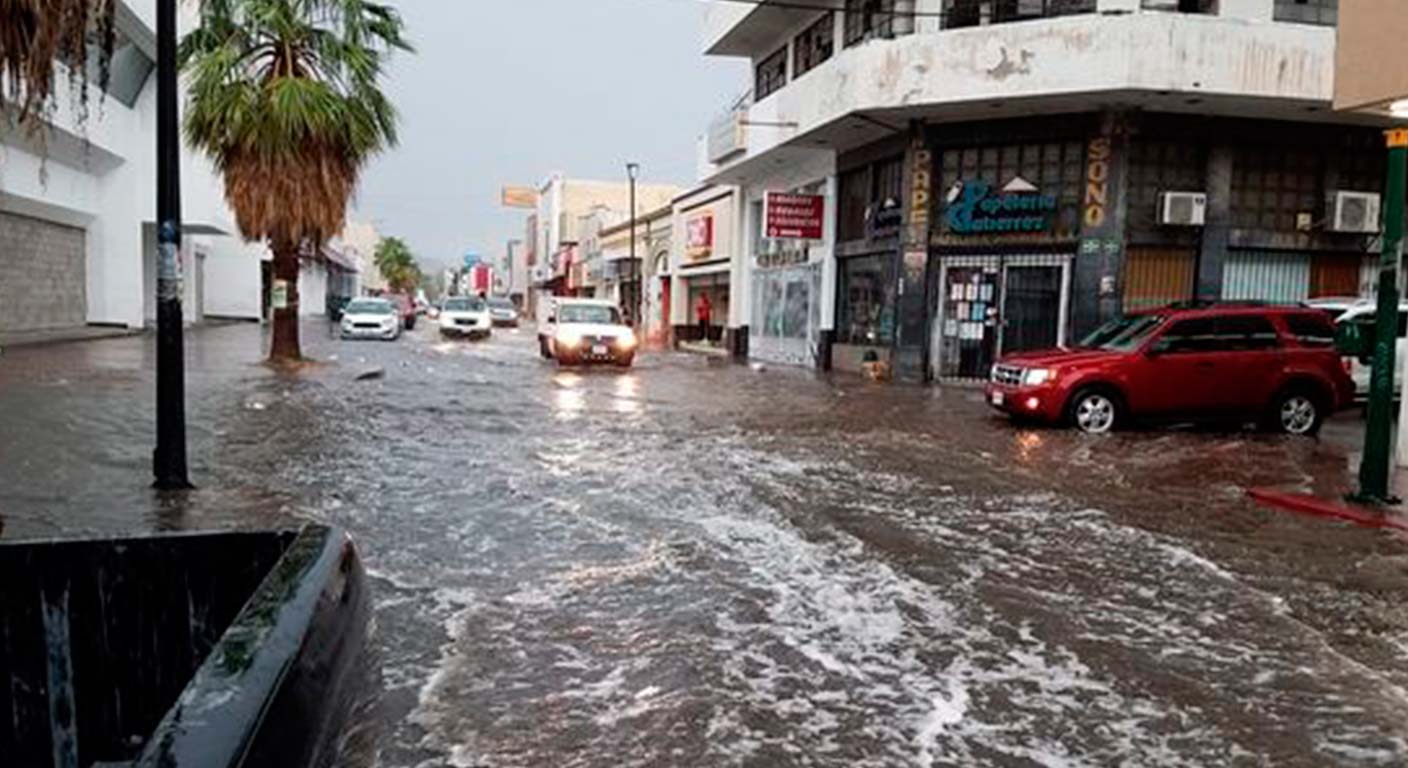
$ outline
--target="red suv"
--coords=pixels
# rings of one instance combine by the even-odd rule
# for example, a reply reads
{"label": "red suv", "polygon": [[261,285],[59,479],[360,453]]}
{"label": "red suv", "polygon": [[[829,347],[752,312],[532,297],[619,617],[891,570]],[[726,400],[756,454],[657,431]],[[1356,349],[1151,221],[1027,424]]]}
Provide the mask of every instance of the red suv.
{"label": "red suv", "polygon": [[1178,305],[1112,320],[1074,348],[1019,353],[1003,358],[993,368],[986,394],[989,405],[1017,417],[1071,425],[1087,433],[1104,433],[1137,419],[1184,420],[1257,420],[1268,428],[1298,435],[1315,435],[1328,415],[1353,403],[1354,385],[1335,347],[1335,331],[1328,317],[1313,309],[1300,307],[1210,303]]}

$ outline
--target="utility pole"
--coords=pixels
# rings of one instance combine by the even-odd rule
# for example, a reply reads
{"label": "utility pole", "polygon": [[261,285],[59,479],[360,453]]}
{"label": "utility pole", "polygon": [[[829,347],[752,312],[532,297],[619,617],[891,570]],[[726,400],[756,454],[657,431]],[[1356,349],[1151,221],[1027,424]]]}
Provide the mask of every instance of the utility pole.
{"label": "utility pole", "polygon": [[636,183],[640,168],[639,164],[632,162],[628,162],[626,168],[629,181],[629,201],[630,211],[629,234],[629,262],[636,273],[636,281],[635,302],[633,324],[637,330],[643,329],[643,301],[644,287],[643,270],[636,260]]}
{"label": "utility pole", "polygon": [[1389,163],[1384,214],[1385,224],[1378,290],[1371,384],[1364,452],[1359,474],[1360,488],[1354,500],[1374,504],[1398,503],[1388,491],[1391,455],[1392,407],[1399,307],[1398,271],[1402,250],[1405,208],[1405,177],[1408,173],[1408,129],[1386,130]]}
{"label": "utility pole", "polygon": [[157,260],[157,337],[156,448],[154,454],[154,487],[161,490],[189,489],[185,432],[183,322],[179,253],[181,237],[180,182],[180,148],[177,87],[177,0],[157,0]]}

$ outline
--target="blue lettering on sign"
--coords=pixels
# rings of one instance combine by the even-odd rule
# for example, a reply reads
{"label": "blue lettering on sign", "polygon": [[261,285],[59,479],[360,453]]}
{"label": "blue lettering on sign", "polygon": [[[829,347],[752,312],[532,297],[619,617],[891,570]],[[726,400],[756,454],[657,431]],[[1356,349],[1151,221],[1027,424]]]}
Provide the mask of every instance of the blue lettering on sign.
{"label": "blue lettering on sign", "polygon": [[1004,192],[994,193],[990,184],[979,181],[963,182],[960,194],[946,209],[946,219],[951,231],[958,234],[1028,233],[1045,231],[1052,226],[1052,214],[1058,208],[1055,195],[1023,192]]}

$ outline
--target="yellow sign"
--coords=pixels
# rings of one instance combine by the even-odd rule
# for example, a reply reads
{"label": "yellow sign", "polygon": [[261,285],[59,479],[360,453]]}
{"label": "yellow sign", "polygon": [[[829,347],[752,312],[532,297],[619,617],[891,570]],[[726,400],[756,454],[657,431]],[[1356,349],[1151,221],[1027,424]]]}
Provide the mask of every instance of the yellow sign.
{"label": "yellow sign", "polygon": [[538,191],[532,187],[516,186],[503,186],[501,196],[501,203],[505,208],[536,209],[538,205]]}

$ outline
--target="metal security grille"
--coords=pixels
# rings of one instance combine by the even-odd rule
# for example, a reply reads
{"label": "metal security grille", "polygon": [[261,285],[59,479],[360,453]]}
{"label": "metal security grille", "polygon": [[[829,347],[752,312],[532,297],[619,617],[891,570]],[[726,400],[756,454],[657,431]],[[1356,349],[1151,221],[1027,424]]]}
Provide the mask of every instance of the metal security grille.
{"label": "metal security grille", "polygon": [[1193,294],[1195,263],[1195,254],[1191,249],[1142,247],[1129,249],[1126,260],[1124,278],[1124,311],[1128,312],[1148,309],[1190,299]]}
{"label": "metal security grille", "polygon": [[1316,255],[1312,259],[1309,298],[1355,296],[1360,295],[1360,281],[1364,255],[1360,253],[1329,253]]}
{"label": "metal security grille", "polygon": [[1310,294],[1311,258],[1305,253],[1264,251],[1231,251],[1224,266],[1223,298],[1229,300],[1245,300],[1278,303],[1295,303],[1308,299]]}
{"label": "metal security grille", "polygon": [[971,256],[963,255],[942,257],[942,275],[936,311],[935,369],[939,378],[953,380],[985,380],[991,375],[993,363],[1006,353],[1054,346],[1063,342],[1069,298],[1069,253]]}
{"label": "metal security grille", "polygon": [[0,333],[78,326],[87,322],[86,293],[86,238],[84,230],[25,216],[0,212]]}

